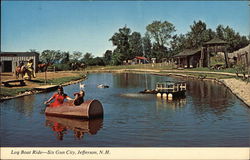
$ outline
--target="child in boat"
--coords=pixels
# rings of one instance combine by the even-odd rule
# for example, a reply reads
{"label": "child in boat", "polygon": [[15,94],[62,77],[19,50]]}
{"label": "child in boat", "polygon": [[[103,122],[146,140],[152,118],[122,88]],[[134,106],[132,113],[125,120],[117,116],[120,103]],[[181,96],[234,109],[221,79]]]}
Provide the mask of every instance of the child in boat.
{"label": "child in boat", "polygon": [[66,96],[68,95],[64,93],[63,88],[64,87],[59,86],[58,91],[58,92],[53,95],[49,100],[44,103],[47,104],[54,99],[55,99],[54,102],[53,101],[50,105],[49,103],[49,107],[58,107],[63,104],[64,100],[65,99],[70,100],[74,100],[68,96]]}
{"label": "child in boat", "polygon": [[73,103],[75,104],[73,105],[79,105],[83,103],[84,101],[85,92],[82,90],[81,89],[79,93],[74,93],[75,98]]}

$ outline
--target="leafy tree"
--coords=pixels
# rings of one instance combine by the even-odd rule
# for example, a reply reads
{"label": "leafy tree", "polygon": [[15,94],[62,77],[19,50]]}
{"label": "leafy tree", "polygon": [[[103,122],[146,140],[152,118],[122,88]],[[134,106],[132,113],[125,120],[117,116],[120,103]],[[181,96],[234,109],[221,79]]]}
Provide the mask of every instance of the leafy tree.
{"label": "leafy tree", "polygon": [[152,57],[156,57],[158,62],[161,58],[168,57],[170,56],[167,53],[167,46],[171,45],[170,44],[170,41],[172,37],[173,32],[175,32],[175,26],[171,23],[167,21],[162,22],[160,21],[152,21],[154,22],[146,26],[147,33],[153,41],[154,42],[153,47],[151,54]]}
{"label": "leafy tree", "polygon": [[115,54],[119,54],[118,53],[122,55],[122,56],[119,55],[120,58],[122,58],[122,60],[127,60],[133,58],[133,57],[130,53],[129,51],[130,47],[129,42],[129,38],[131,31],[129,27],[128,29],[125,25],[125,27],[119,29],[119,32],[114,34],[110,39],[111,42],[112,40],[113,45],[117,47],[116,48],[114,51]]}
{"label": "leafy tree", "polygon": [[187,38],[186,35],[181,34],[179,35],[174,35],[170,43],[171,47],[170,50],[171,57],[172,56],[179,53],[180,52],[186,48],[188,48]]}
{"label": "leafy tree", "polygon": [[61,58],[61,53],[60,51],[50,50],[45,50],[41,53],[40,58],[40,60],[44,63],[49,64],[53,64],[59,62]]}
{"label": "leafy tree", "polygon": [[70,56],[69,52],[61,52],[61,58],[60,63],[62,64],[66,64],[70,62]]}
{"label": "leafy tree", "polygon": [[88,52],[84,54],[83,57],[82,61],[87,65],[90,65],[92,60],[94,57],[92,54],[93,53],[88,53]]}
{"label": "leafy tree", "polygon": [[152,44],[150,38],[150,36],[146,33],[144,37],[142,38],[143,48],[144,56],[150,58],[155,58],[152,54]]}
{"label": "leafy tree", "polygon": [[111,65],[112,54],[113,54],[111,50],[106,50],[106,52],[104,54],[103,59],[105,64],[107,65]]}
{"label": "leafy tree", "polygon": [[168,50],[165,46],[161,46],[156,43],[154,43],[153,46],[152,53],[152,57],[155,57],[157,60],[157,62],[161,62],[162,57],[163,58],[166,58],[167,57],[166,54],[168,51]]}
{"label": "leafy tree", "polygon": [[123,61],[123,55],[121,53],[115,52],[112,54],[111,65],[121,65]]}
{"label": "leafy tree", "polygon": [[244,47],[248,45],[250,41],[248,40],[246,36],[239,36],[241,35],[237,32],[236,32],[231,28],[229,26],[225,27],[221,25],[218,25],[216,29],[216,36],[223,40],[226,40],[224,41],[228,42],[228,51],[231,52],[232,52],[239,49]]}
{"label": "leafy tree", "polygon": [[146,29],[149,36],[154,39],[155,43],[159,46],[165,46],[169,45],[169,41],[172,37],[173,32],[175,32],[175,26],[171,23],[167,21],[162,22],[160,21],[152,21],[154,22],[148,25],[147,25]]}
{"label": "leafy tree", "polygon": [[104,66],[105,64],[103,58],[99,57],[94,57],[96,58],[91,59],[89,65],[94,66],[92,65]]}
{"label": "leafy tree", "polygon": [[196,48],[200,47],[206,42],[210,40],[211,36],[210,37],[209,33],[211,34],[211,30],[209,31],[206,28],[206,23],[199,20],[198,22],[194,21],[194,24],[190,26],[191,31],[186,34],[187,36],[187,47],[190,48]]}
{"label": "leafy tree", "polygon": [[133,32],[129,37],[130,51],[131,55],[135,57],[136,56],[143,56],[142,40],[141,35],[139,32]]}
{"label": "leafy tree", "polygon": [[78,51],[74,51],[72,55],[71,54],[70,59],[74,62],[78,62],[81,58],[82,60],[83,54],[83,53]]}

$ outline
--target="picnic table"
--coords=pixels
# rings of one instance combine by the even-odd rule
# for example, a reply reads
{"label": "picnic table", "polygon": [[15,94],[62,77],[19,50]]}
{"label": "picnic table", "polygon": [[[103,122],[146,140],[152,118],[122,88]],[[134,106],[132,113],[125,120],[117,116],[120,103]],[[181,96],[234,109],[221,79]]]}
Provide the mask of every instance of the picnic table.
{"label": "picnic table", "polygon": [[19,86],[25,86],[26,85],[24,81],[25,80],[9,80],[5,81],[2,81],[2,85],[3,83],[5,87],[10,87],[15,86],[10,84],[11,83],[19,83]]}

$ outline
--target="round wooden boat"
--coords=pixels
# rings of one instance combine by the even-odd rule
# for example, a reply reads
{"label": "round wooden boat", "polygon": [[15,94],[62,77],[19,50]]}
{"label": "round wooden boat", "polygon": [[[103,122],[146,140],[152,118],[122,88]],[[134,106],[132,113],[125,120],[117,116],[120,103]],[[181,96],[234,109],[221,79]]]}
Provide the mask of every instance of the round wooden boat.
{"label": "round wooden boat", "polygon": [[78,106],[76,106],[71,102],[64,102],[61,106],[57,107],[47,107],[45,111],[45,113],[46,115],[63,117],[74,118],[84,118],[89,119],[99,117],[103,117],[103,107],[101,103],[97,100],[88,100]]}

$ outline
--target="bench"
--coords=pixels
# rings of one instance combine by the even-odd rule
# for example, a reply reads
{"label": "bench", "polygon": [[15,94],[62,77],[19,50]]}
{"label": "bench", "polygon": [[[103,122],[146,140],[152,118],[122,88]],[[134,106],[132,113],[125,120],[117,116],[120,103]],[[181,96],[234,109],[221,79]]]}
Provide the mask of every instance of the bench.
{"label": "bench", "polygon": [[9,87],[14,86],[9,83],[18,83],[19,81],[20,85],[21,86],[25,86],[26,85],[24,81],[25,80],[11,80],[7,81],[3,81],[2,84],[4,84],[5,87]]}

